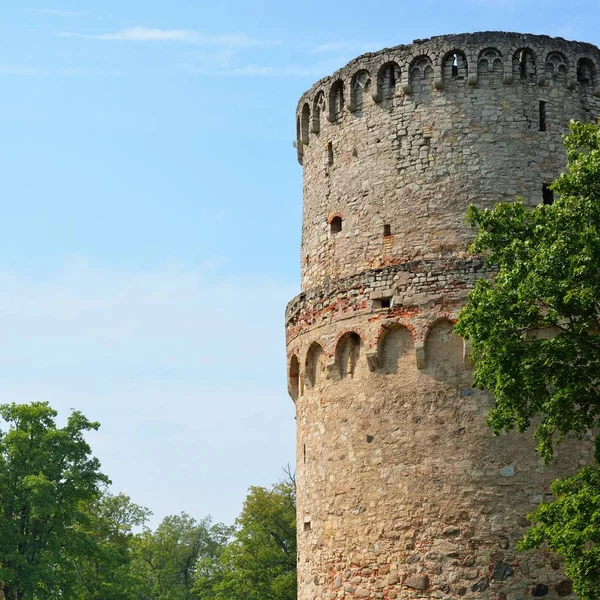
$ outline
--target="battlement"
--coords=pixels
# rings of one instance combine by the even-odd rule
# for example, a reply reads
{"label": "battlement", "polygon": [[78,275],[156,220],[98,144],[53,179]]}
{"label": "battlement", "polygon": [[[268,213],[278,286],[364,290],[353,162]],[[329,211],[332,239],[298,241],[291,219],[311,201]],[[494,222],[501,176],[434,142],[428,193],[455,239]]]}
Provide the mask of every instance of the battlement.
{"label": "battlement", "polygon": [[592,45],[543,36],[490,32],[437,37],[359,57],[329,77],[322,79],[303,95],[297,110],[298,156],[304,168],[304,201],[302,251],[302,285],[304,291],[368,270],[415,260],[464,255],[473,234],[463,218],[470,204],[488,208],[501,201],[513,201],[520,195],[531,207],[544,201],[544,191],[566,166],[561,145],[570,120],[590,121],[600,117],[600,50]]}
{"label": "battlement", "polygon": [[343,121],[345,113],[360,115],[369,99],[383,108],[393,108],[394,98],[414,95],[417,100],[421,95],[444,90],[450,91],[460,86],[475,87],[479,85],[500,86],[527,83],[539,86],[563,86],[572,91],[579,85],[593,95],[600,96],[600,50],[591,44],[538,35],[498,32],[438,36],[359,56],[333,74],[318,81],[299,100],[297,112],[297,137],[300,163],[302,160],[302,147],[309,144],[313,136],[318,137],[325,122],[337,124]]}

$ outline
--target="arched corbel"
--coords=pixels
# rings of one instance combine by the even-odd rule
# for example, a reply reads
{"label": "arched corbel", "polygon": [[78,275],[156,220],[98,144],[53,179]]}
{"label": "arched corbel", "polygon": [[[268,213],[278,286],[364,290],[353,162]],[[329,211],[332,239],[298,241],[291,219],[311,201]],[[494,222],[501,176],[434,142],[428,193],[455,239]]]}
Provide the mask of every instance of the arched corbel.
{"label": "arched corbel", "polygon": [[415,346],[416,360],[417,368],[420,370],[424,369],[426,365],[425,349],[424,344],[420,343]]}
{"label": "arched corbel", "polygon": [[366,352],[367,363],[371,372],[374,372],[380,368],[379,355],[377,351]]}
{"label": "arched corbel", "polygon": [[476,56],[471,56],[466,57],[468,68],[468,75],[467,82],[470,87],[475,87],[478,83],[478,60]]}
{"label": "arched corbel", "polygon": [[567,75],[567,88],[570,90],[574,90],[577,86],[577,73],[576,69],[573,65],[569,67]]}
{"label": "arched corbel", "polygon": [[377,80],[374,85],[371,86],[372,90],[371,92],[371,96],[373,100],[376,104],[378,104],[382,102],[383,98],[382,92],[379,85],[379,81]]}
{"label": "arched corbel", "polygon": [[442,71],[442,65],[436,64],[434,67],[434,88],[437,90],[443,90],[444,86]]}
{"label": "arched corbel", "polygon": [[341,380],[341,375],[336,361],[332,358],[327,361],[325,365],[326,370],[331,380],[336,382]]}
{"label": "arched corbel", "polygon": [[513,66],[511,60],[506,60],[504,64],[504,85],[512,85],[514,82]]}

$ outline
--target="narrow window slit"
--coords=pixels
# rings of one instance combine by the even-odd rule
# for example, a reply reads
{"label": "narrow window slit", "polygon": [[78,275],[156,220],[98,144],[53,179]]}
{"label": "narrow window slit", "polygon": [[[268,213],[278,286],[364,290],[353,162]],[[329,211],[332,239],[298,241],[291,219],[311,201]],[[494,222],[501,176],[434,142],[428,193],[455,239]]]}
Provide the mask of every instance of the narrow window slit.
{"label": "narrow window slit", "polygon": [[547,109],[545,101],[539,101],[539,131],[547,131]]}
{"label": "narrow window slit", "polygon": [[331,165],[333,164],[334,160],[333,146],[332,142],[328,142],[327,145],[327,156],[328,164]]}
{"label": "narrow window slit", "polygon": [[546,205],[552,205],[554,201],[554,194],[553,190],[549,189],[551,184],[543,184],[542,192],[543,204]]}
{"label": "narrow window slit", "polygon": [[391,236],[391,225],[389,224],[384,224],[384,228],[383,235],[384,237],[388,237]]}
{"label": "narrow window slit", "polygon": [[452,78],[458,78],[459,71],[458,70],[458,59],[457,54],[453,54],[452,73]]}
{"label": "narrow window slit", "polygon": [[526,53],[523,51],[521,51],[519,57],[519,62],[520,76],[521,80],[523,80],[527,78],[527,70]]}
{"label": "narrow window slit", "polygon": [[395,87],[396,83],[396,79],[395,72],[393,64],[392,66],[388,67],[388,74],[389,83],[390,87]]}
{"label": "narrow window slit", "polygon": [[307,532],[311,530],[311,522],[307,521],[309,522],[304,522],[304,531]]}

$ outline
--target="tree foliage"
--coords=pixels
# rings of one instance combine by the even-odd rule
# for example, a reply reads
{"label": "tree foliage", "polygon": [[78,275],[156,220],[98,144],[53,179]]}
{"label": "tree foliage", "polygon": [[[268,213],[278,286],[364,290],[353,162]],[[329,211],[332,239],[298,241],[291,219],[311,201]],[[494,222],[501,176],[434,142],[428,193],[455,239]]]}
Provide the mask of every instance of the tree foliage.
{"label": "tree foliage", "polygon": [[138,581],[137,599],[142,600],[190,600],[197,597],[194,588],[200,578],[211,579],[212,574],[217,568],[217,562],[232,530],[221,524],[213,524],[209,517],[198,522],[183,512],[181,515],[169,516],[163,520],[154,532],[146,530],[135,539],[132,568]]}
{"label": "tree foliage", "polygon": [[148,509],[134,504],[129,497],[123,494],[113,495],[105,491],[100,497],[87,505],[85,511],[85,519],[78,527],[81,538],[80,552],[72,556],[72,563],[76,575],[74,585],[73,598],[79,600],[137,600],[138,578],[132,566],[132,546],[135,539],[134,528],[143,527],[151,513]]}
{"label": "tree foliage", "polygon": [[42,598],[53,598],[58,589],[68,589],[73,580],[70,558],[84,546],[76,525],[85,522],[84,505],[98,497],[101,485],[108,482],[84,437],[85,432],[98,429],[98,423],[91,422],[78,411],[72,411],[64,428],[57,427],[55,420],[57,413],[46,403],[34,403],[27,405],[0,405],[0,414],[7,427],[0,432],[0,580],[7,600]]}
{"label": "tree foliage", "polygon": [[236,530],[232,540],[224,551],[221,561],[223,567],[220,581],[214,587],[216,594],[212,597],[218,600],[296,600],[296,504],[295,485],[293,480],[280,481],[269,489],[262,487],[251,487],[241,513],[236,522]]}
{"label": "tree foliage", "polygon": [[519,545],[520,549],[531,549],[545,543],[565,560],[565,572],[574,582],[574,590],[582,600],[591,600],[597,598],[600,587],[600,471],[593,467],[587,467],[578,472],[575,476],[555,481],[552,485],[552,490],[556,498],[553,502],[541,505],[533,516],[535,525],[528,530]]}
{"label": "tree foliage", "polygon": [[[581,437],[599,424],[600,408],[600,185],[600,127],[594,124],[572,123],[565,141],[568,169],[551,186],[558,197],[554,203],[529,209],[520,201],[510,204],[500,204],[491,210],[469,209],[467,220],[480,229],[471,251],[485,257],[487,266],[497,271],[493,278],[478,280],[455,330],[471,342],[476,365],[475,386],[489,389],[497,400],[486,421],[496,433],[513,429],[524,431],[534,423],[539,452],[546,462],[552,459],[554,446],[568,435]],[[593,490],[600,476],[595,465],[553,485],[558,499],[531,515],[535,526],[527,535],[524,545],[529,548],[545,542],[564,558],[567,571],[574,579],[574,588],[583,600],[591,600],[596,597],[589,589],[598,589],[598,556],[587,546],[598,533],[598,493]],[[596,459],[600,458],[600,442],[596,439]]]}

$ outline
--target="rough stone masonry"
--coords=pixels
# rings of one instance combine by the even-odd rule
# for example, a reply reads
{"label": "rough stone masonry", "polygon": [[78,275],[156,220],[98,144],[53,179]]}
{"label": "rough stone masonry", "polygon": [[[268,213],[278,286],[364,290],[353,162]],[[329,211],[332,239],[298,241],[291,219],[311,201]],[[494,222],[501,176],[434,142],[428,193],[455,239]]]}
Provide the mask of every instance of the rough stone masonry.
{"label": "rough stone masonry", "polygon": [[600,117],[600,50],[593,45],[542,36],[491,32],[431,38],[361,56],[303,94],[297,110],[297,149],[304,172],[302,248],[302,293],[289,303],[286,314],[289,389],[297,411],[298,577],[299,600],[441,598],[522,599],[531,597],[574,598],[557,558],[544,552],[517,555],[514,545],[527,523],[524,515],[549,498],[549,482],[590,460],[590,444],[570,442],[561,446],[554,464],[545,468],[536,456],[531,436],[514,434],[494,438],[483,422],[492,400],[485,392],[470,389],[472,373],[462,340],[453,333],[452,323],[478,277],[492,276],[466,249],[474,234],[463,218],[470,203],[486,208],[521,195],[530,206],[554,200],[548,186],[566,165],[561,140],[570,119],[589,121]]}

